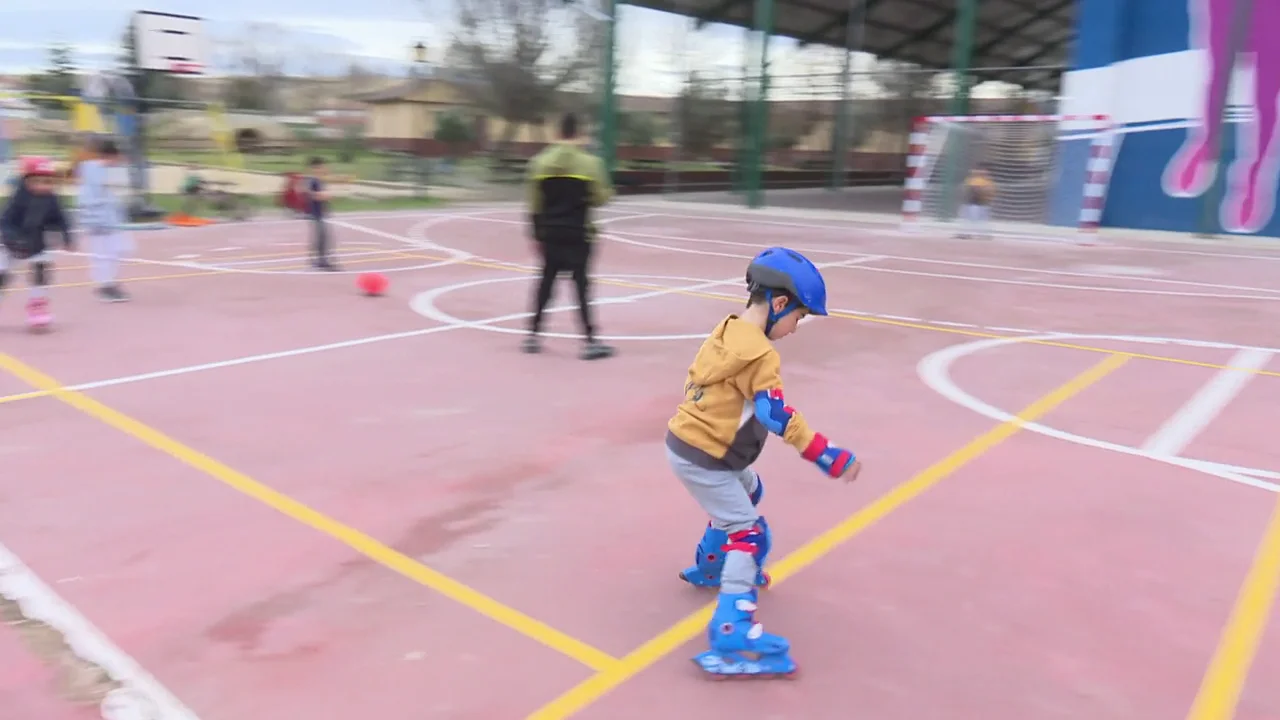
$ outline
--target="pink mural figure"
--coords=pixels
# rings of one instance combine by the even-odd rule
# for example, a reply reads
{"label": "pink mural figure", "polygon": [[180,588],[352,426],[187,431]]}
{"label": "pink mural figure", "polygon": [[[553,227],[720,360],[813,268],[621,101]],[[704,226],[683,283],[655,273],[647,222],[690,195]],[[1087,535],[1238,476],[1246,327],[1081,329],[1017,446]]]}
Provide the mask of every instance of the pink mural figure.
{"label": "pink mural figure", "polygon": [[[1162,182],[1165,193],[1175,197],[1198,197],[1210,188],[1218,170],[1215,156],[1223,129],[1223,106],[1214,102],[1219,93],[1225,102],[1224,84],[1229,89],[1232,70],[1239,60],[1252,68],[1254,77],[1252,121],[1239,126],[1235,157],[1228,171],[1220,218],[1225,231],[1257,233],[1273,218],[1280,170],[1280,84],[1280,5],[1276,0],[1254,0],[1244,44],[1233,57],[1229,46],[1236,0],[1187,0],[1192,48],[1204,52],[1208,82],[1203,100],[1201,122],[1188,131],[1187,138],[1165,168]],[[1218,75],[1225,64],[1228,72]]]}

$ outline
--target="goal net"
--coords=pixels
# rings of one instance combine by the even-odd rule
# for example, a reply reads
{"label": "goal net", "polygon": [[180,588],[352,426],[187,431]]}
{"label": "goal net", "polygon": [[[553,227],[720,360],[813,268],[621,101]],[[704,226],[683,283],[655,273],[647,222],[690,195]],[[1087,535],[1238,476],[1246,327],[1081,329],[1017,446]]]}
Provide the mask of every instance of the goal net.
{"label": "goal net", "polygon": [[961,235],[1040,237],[1063,238],[1062,229],[1075,230],[1070,235],[1089,243],[1100,222],[1110,175],[1114,131],[1108,116],[1022,115],[935,116],[919,118],[912,133],[903,206],[904,222],[910,228],[939,228]]}

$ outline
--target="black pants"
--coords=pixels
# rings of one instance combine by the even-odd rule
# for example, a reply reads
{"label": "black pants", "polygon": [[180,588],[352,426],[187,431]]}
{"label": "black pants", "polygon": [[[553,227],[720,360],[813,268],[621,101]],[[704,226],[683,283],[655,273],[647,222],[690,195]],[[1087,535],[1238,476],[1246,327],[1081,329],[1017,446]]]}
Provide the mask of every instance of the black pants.
{"label": "black pants", "polygon": [[566,243],[539,243],[543,264],[540,280],[536,291],[533,314],[530,326],[532,334],[540,331],[545,309],[551,298],[557,277],[562,273],[570,273],[576,290],[581,328],[588,342],[596,340],[589,301],[589,284],[588,269],[593,243],[579,241]]}

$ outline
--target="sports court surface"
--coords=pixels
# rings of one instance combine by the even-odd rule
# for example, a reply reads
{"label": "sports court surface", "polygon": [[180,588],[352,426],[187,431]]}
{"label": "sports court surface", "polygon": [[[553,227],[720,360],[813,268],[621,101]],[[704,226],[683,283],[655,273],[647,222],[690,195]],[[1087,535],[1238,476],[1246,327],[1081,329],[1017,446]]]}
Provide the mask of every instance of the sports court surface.
{"label": "sports court surface", "polygon": [[[139,258],[127,267],[134,303],[102,306],[91,299],[83,257],[61,259],[53,334],[27,335],[17,296],[0,301],[0,536],[8,554],[2,589],[32,598],[27,612],[65,631],[81,653],[132,688],[112,694],[117,704],[149,697],[153,717],[213,720],[322,719],[793,718],[807,720],[1216,718],[1254,720],[1280,717],[1280,641],[1280,623],[1267,626],[1280,570],[1280,452],[1274,439],[1280,382],[1280,247],[1117,240],[1099,247],[1015,240],[958,241],[832,218],[647,201],[610,208],[596,262],[599,323],[621,354],[599,363],[577,361],[574,313],[554,313],[547,353],[528,357],[517,350],[532,282],[522,211],[513,206],[464,207],[423,214],[340,216],[333,224],[346,274],[313,274],[305,268],[306,224],[290,220],[138,233]],[[774,243],[802,250],[826,269],[833,317],[813,319],[781,344],[790,400],[835,442],[852,446],[866,465],[857,485],[829,481],[776,441],[759,464],[777,544],[760,620],[792,640],[801,671],[792,681],[710,683],[692,665],[713,596],[680,583],[705,519],[666,468],[661,441],[691,358],[705,332],[741,302],[746,259]],[[43,719],[97,717],[58,698],[55,675],[12,627],[0,629],[1,697]],[[388,297],[359,297],[351,272],[390,272]],[[50,609],[54,594],[76,610]]]}

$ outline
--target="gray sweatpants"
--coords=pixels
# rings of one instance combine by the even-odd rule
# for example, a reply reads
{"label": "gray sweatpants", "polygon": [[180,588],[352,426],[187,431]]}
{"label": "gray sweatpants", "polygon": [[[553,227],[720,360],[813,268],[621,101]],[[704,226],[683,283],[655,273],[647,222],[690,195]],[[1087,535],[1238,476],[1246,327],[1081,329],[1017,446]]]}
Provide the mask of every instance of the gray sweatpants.
{"label": "gray sweatpants", "polygon": [[[752,528],[759,516],[750,496],[756,489],[760,481],[755,471],[750,468],[738,471],[705,469],[680,457],[667,448],[667,458],[674,472],[695,499],[709,516],[712,526],[727,533],[734,533]],[[754,587],[758,569],[754,556],[750,552],[732,551],[726,554],[721,579],[721,593],[747,593]]]}

